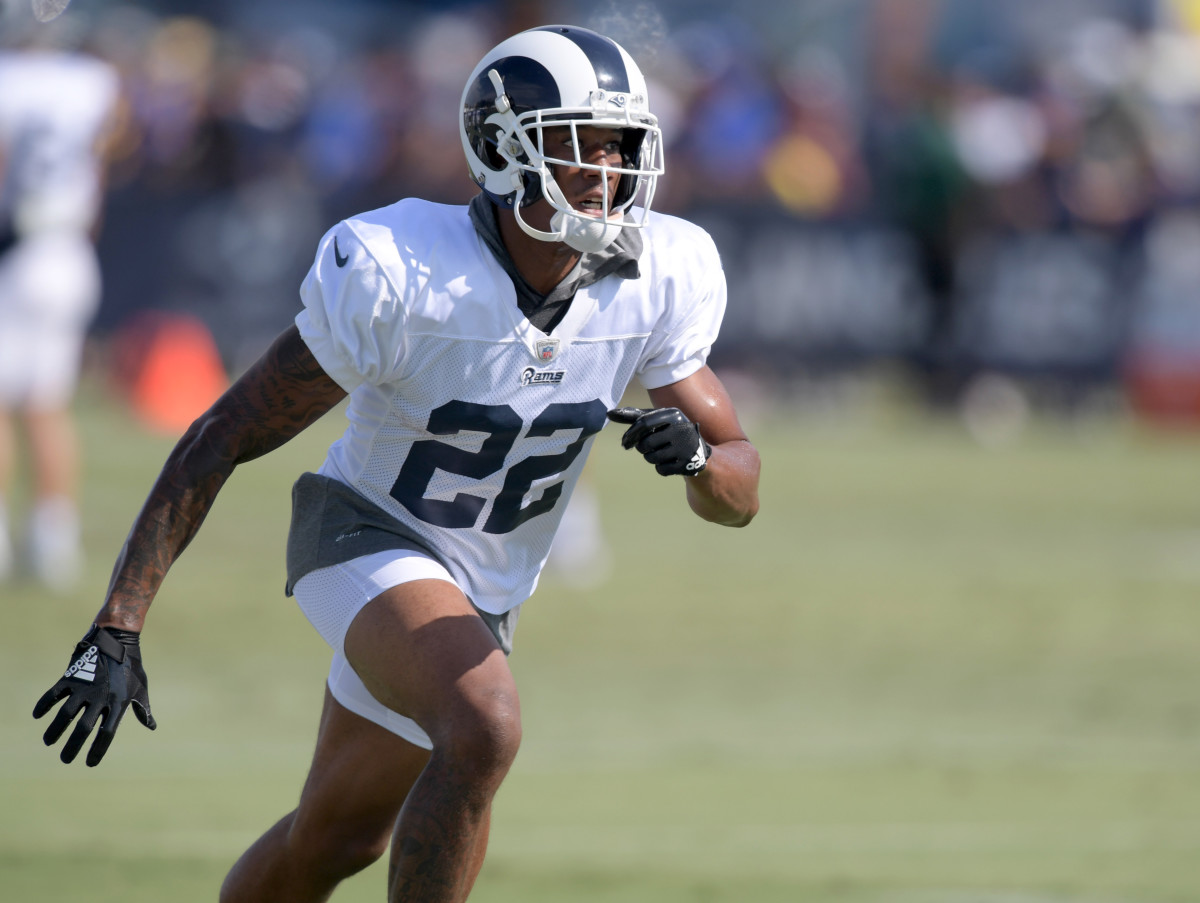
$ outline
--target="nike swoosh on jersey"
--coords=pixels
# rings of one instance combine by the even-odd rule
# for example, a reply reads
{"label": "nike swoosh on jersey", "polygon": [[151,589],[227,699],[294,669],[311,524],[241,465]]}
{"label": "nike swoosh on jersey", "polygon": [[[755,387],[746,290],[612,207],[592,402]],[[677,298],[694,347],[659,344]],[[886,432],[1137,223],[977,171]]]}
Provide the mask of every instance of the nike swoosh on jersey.
{"label": "nike swoosh on jersey", "polygon": [[336,265],[340,268],[345,266],[349,259],[348,255],[342,255],[338,246],[337,238],[335,235],[334,243],[335,261]]}

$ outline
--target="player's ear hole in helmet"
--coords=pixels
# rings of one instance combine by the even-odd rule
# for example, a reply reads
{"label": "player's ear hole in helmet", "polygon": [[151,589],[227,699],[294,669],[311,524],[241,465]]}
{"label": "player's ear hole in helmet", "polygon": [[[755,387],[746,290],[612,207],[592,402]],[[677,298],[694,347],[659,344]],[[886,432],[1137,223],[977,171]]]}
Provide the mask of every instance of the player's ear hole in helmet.
{"label": "player's ear hole in helmet", "polygon": [[[650,112],[645,79],[636,63],[615,41],[589,30],[573,26],[547,26],[516,34],[488,52],[471,73],[463,92],[460,136],[472,178],[497,205],[513,209],[522,231],[544,241],[564,241],[581,251],[595,251],[609,244],[624,227],[640,228],[646,222],[658,178],[663,172],[662,140],[656,117]],[[621,163],[618,167],[544,156],[543,129],[554,126],[611,128],[621,131]],[[600,216],[581,213],[570,206],[553,178],[553,164],[601,170],[602,176],[618,175],[617,191],[606,201]],[[520,210],[544,198],[555,210],[549,233],[528,225]]]}

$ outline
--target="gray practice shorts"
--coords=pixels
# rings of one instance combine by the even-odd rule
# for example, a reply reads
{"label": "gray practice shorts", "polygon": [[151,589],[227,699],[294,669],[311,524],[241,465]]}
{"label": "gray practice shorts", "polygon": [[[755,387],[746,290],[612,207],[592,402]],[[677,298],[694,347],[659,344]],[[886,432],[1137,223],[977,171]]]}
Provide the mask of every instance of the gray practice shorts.
{"label": "gray practice shorts", "polygon": [[[334,651],[328,682],[331,693],[342,706],[422,748],[431,749],[432,743],[426,732],[413,720],[386,707],[369,692],[345,657],[344,640],[352,620],[367,603],[391,587],[419,579],[439,579],[458,585],[447,570],[433,558],[415,550],[399,549],[374,553],[310,572],[296,582],[293,594],[303,613]],[[511,652],[512,637],[520,606],[502,615],[479,612],[506,654]]]}

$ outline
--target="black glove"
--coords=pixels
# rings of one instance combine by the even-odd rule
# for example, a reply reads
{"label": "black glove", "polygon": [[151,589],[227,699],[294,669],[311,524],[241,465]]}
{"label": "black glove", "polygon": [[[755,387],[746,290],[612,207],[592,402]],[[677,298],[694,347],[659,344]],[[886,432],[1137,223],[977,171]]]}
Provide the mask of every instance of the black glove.
{"label": "black glove", "polygon": [[661,476],[678,475],[694,476],[704,470],[712,449],[702,438],[698,424],[689,420],[678,408],[645,409],[630,407],[608,410],[607,417],[615,423],[632,424],[621,437],[622,446],[627,450],[634,447],[653,465]]}
{"label": "black glove", "polygon": [[152,731],[157,725],[150,711],[147,689],[147,679],[142,665],[138,632],[93,626],[75,648],[68,670],[38,701],[33,710],[33,718],[40,718],[62,699],[66,700],[44,734],[45,745],[51,746],[60,738],[80,710],[84,713],[61,751],[60,758],[65,763],[72,762],[86,741],[98,719],[103,715],[103,722],[85,760],[88,767],[97,765],[108,749],[126,709],[131,705],[138,720]]}

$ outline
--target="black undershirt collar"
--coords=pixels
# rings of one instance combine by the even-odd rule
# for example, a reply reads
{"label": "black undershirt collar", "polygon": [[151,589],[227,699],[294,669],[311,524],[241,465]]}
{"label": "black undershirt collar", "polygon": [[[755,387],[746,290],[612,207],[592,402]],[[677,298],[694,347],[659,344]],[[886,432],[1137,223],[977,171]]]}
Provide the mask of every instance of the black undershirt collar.
{"label": "black undershirt collar", "polygon": [[577,291],[613,274],[628,279],[640,278],[638,262],[643,246],[640,234],[635,229],[623,229],[618,237],[603,251],[583,254],[578,264],[550,293],[544,295],[531,287],[517,269],[501,238],[495,207],[485,194],[480,193],[469,204],[469,214],[475,229],[513,282],[516,292],[518,307],[529,322],[544,333],[550,333],[566,314]]}

